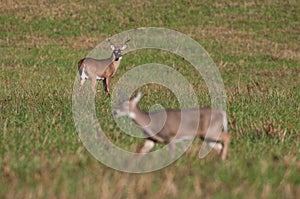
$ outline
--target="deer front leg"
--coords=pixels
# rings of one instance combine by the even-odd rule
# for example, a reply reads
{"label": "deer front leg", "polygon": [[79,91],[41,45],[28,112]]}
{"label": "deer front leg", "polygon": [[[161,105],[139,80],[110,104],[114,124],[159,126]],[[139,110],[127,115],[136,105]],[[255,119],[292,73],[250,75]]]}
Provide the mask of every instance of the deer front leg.
{"label": "deer front leg", "polygon": [[106,83],[105,91],[109,93],[110,89],[110,77],[109,77],[105,79],[105,85]]}
{"label": "deer front leg", "polygon": [[217,151],[218,154],[221,154],[222,152],[223,147],[221,143],[215,142],[211,141],[213,142],[207,142],[209,146],[210,147]]}
{"label": "deer front leg", "polygon": [[142,148],[139,152],[140,153],[147,153],[154,147],[155,143],[151,140],[146,140]]}
{"label": "deer front leg", "polygon": [[223,141],[224,146],[222,150],[221,155],[222,160],[225,160],[227,155],[228,147],[230,143],[231,137],[232,136],[226,133],[222,132],[220,136],[221,141]]}
{"label": "deer front leg", "polygon": [[103,85],[104,91],[107,91],[107,87],[106,78],[104,78],[103,81]]}
{"label": "deer front leg", "polygon": [[169,155],[170,153],[171,158],[174,158],[175,156],[175,146],[174,142],[170,142],[169,144],[168,142]]}

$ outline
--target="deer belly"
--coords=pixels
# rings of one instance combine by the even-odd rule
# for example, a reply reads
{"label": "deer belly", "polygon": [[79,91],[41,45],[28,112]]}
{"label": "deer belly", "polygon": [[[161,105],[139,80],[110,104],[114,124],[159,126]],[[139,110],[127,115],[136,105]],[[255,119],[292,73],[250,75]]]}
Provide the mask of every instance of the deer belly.
{"label": "deer belly", "polygon": [[[84,69],[83,68],[81,75],[81,79],[88,79],[88,76],[86,74]],[[96,75],[96,80],[102,80],[105,78],[97,76]]]}

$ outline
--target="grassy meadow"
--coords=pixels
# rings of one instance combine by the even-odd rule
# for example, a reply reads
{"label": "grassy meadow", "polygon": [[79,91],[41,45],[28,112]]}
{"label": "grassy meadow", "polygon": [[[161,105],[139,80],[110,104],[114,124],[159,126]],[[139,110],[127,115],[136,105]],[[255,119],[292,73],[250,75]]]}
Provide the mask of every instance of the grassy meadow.
{"label": "grassy meadow", "polygon": [[[178,198],[300,198],[300,19],[300,7],[297,1],[277,1],[273,0],[261,1],[188,1],[93,1],[68,1],[25,0],[23,1],[1,0],[0,6],[0,198]],[[198,42],[206,49],[218,67],[225,86],[227,98],[227,112],[229,119],[229,132],[232,136],[228,159],[223,163],[214,151],[202,160],[197,157],[202,140],[195,140],[184,156],[164,169],[144,174],[128,174],[111,169],[96,160],[84,147],[76,131],[72,115],[72,99],[73,85],[77,72],[77,62],[84,57],[98,44],[111,36],[121,32],[140,27],[165,27],[184,33]],[[169,53],[155,50],[142,50],[128,53],[124,56],[120,67],[112,81],[112,89],[122,74],[138,65],[155,62],[165,64],[174,68],[186,77],[193,86],[201,106],[209,105],[210,101],[205,83],[188,62]],[[96,99],[96,111],[102,128],[115,144],[127,150],[134,151],[143,143],[142,139],[132,138],[120,130],[115,123],[112,116],[110,99],[99,84]],[[154,104],[159,103],[168,108],[177,108],[176,98],[166,88],[154,85],[147,85],[140,89],[145,93],[140,106],[145,110]]]}

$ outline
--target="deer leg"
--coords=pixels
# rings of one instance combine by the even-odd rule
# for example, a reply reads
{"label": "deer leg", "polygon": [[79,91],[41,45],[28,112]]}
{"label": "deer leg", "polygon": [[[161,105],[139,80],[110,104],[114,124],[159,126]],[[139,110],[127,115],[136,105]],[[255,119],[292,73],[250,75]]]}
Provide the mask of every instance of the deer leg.
{"label": "deer leg", "polygon": [[91,79],[91,88],[94,94],[96,95],[96,79]]}
{"label": "deer leg", "polygon": [[104,91],[108,92],[107,91],[107,85],[106,78],[103,79],[103,83]]}
{"label": "deer leg", "polygon": [[223,147],[221,143],[219,143],[211,141],[212,142],[208,142],[208,145],[212,148],[217,151],[218,154],[221,154],[222,150]]}
{"label": "deer leg", "polygon": [[86,81],[85,78],[81,78],[78,90],[78,93],[80,91],[85,81]]}
{"label": "deer leg", "polygon": [[224,146],[222,150],[221,155],[222,160],[225,160],[227,155],[228,147],[231,139],[231,135],[230,135],[227,133],[222,132],[220,136],[220,140],[223,142]]}
{"label": "deer leg", "polygon": [[143,146],[139,152],[140,153],[147,153],[154,147],[155,143],[151,140],[146,140]]}
{"label": "deer leg", "polygon": [[169,144],[168,142],[168,147],[171,158],[174,158],[175,156],[175,146],[174,142],[170,142]]}
{"label": "deer leg", "polygon": [[105,79],[106,83],[106,87],[105,91],[109,93],[110,89],[110,77],[109,77]]}

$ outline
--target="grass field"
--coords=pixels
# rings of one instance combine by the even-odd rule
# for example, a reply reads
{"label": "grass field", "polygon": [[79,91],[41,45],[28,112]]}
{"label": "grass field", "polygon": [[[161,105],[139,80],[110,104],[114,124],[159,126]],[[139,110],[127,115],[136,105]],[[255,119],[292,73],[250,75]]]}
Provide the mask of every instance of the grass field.
{"label": "grass field", "polygon": [[[29,0],[21,1],[3,0],[0,4],[0,143],[0,198],[300,198],[300,15],[300,5],[295,1],[187,1],[155,1],[151,2],[135,1],[123,1],[103,2],[90,0],[86,1],[61,1]],[[112,35],[134,28],[151,26],[169,28],[184,33],[197,41],[207,50],[219,69],[223,79],[227,97],[227,112],[232,140],[227,161],[221,162],[216,153],[212,152],[204,159],[198,159],[198,152],[202,141],[196,140],[183,157],[164,169],[146,174],[133,174],[123,173],[109,168],[94,159],[84,147],[76,131],[72,116],[72,92],[74,79],[77,73],[77,62],[98,44]],[[188,63],[174,55],[153,50],[143,50],[126,54],[116,75],[112,81],[112,87],[125,72],[141,64],[155,62],[172,66],[187,78],[196,91],[201,105],[209,105],[209,98],[205,84]],[[111,115],[110,99],[99,84],[96,99],[96,109],[100,124],[109,137],[118,145],[128,150],[135,151],[144,140],[131,138],[123,133],[115,124]],[[178,108],[173,98],[166,95],[167,89],[149,85],[141,89],[146,93],[140,104],[145,110],[157,102],[169,108]]]}

